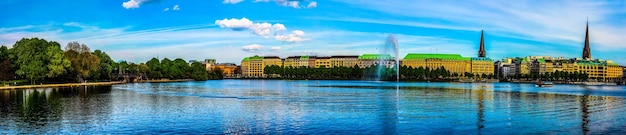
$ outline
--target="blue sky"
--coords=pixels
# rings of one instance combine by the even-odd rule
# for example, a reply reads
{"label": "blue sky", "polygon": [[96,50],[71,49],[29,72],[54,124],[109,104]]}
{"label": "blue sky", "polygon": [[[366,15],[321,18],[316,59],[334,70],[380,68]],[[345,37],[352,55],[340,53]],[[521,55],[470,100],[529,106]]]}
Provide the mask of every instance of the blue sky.
{"label": "blue sky", "polygon": [[70,40],[86,44],[91,48],[106,51],[114,60],[127,60],[133,62],[144,62],[154,57],[182,58],[186,60],[212,58],[221,63],[239,63],[243,57],[255,55],[275,55],[283,57],[294,55],[359,55],[365,53],[379,53],[378,48],[382,48],[388,35],[393,34],[398,40],[401,58],[408,53],[454,53],[469,57],[477,56],[481,28],[485,30],[485,37],[487,56],[497,60],[506,57],[537,55],[568,58],[581,57],[584,39],[587,16],[589,21],[592,58],[609,59],[626,66],[626,1],[578,1],[574,0],[552,1],[531,0],[517,1],[440,1],[388,0],[381,1],[371,0],[67,0],[60,2],[53,0],[1,0],[0,5],[0,45],[10,46],[23,37],[38,37],[59,42],[64,47]]}

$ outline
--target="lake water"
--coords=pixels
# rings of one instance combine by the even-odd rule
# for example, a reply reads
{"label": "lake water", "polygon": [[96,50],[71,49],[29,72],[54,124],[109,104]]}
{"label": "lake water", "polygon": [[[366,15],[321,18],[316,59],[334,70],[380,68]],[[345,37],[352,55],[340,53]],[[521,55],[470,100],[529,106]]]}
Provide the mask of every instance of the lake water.
{"label": "lake water", "polygon": [[428,83],[352,81],[324,81],[242,80],[213,80],[202,82],[159,83],[143,83],[96,87],[57,88],[30,90],[12,90],[0,91],[0,134],[65,134],[70,133],[93,134],[180,134],[188,133],[201,134],[530,134],[536,133],[559,134],[626,134],[626,86],[595,86],[557,85],[547,88],[536,88],[531,84],[499,83]]}

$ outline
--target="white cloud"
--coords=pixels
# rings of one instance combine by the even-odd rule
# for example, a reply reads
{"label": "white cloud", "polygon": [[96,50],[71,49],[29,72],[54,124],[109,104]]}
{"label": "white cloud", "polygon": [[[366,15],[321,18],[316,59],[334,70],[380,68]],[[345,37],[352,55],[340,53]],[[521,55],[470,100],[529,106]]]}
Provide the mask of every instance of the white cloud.
{"label": "white cloud", "polygon": [[177,11],[177,10],[181,10],[180,9],[179,5],[173,5],[175,6],[171,9]]}
{"label": "white cloud", "polygon": [[262,23],[255,23],[251,21],[244,17],[244,18],[239,19],[233,18],[230,19],[216,20],[215,23],[216,24],[223,28],[226,28],[231,29],[237,31],[247,30],[251,30],[255,35],[263,36],[265,37],[273,33],[274,32],[282,31],[286,30],[286,28],[283,24],[275,23],[276,24],[271,24],[266,22]]}
{"label": "white cloud", "polygon": [[135,0],[130,0],[126,2],[124,2],[123,1],[122,6],[127,9],[135,8],[139,8],[139,4],[141,3]]}
{"label": "white cloud", "polygon": [[307,8],[313,8],[317,7],[317,2],[313,1],[314,2],[310,2],[307,6]]}
{"label": "white cloud", "polygon": [[290,42],[292,43],[297,42],[301,42],[309,40],[309,39],[304,38],[305,34],[303,31],[299,30],[294,30],[291,34],[285,35],[276,35],[275,38],[277,40],[285,42]]}
{"label": "white cloud", "polygon": [[245,1],[243,0],[224,0],[223,3],[226,4],[235,4]]}
{"label": "white cloud", "polygon": [[165,12],[170,10],[168,9],[170,8],[166,8],[162,11],[166,11]]}
{"label": "white cloud", "polygon": [[271,50],[276,51],[280,50],[283,48],[279,46],[273,46],[272,45]]}
{"label": "white cloud", "polygon": [[250,52],[254,52],[258,51],[262,49],[262,46],[258,44],[250,44],[252,45],[243,46],[242,49],[243,51]]}
{"label": "white cloud", "polygon": [[298,9],[300,8],[299,1],[290,1],[286,0],[282,2],[280,2],[277,0],[277,3],[278,1],[281,5],[291,7]]}
{"label": "white cloud", "polygon": [[257,2],[269,2],[271,0],[256,0],[252,1],[256,3]]}

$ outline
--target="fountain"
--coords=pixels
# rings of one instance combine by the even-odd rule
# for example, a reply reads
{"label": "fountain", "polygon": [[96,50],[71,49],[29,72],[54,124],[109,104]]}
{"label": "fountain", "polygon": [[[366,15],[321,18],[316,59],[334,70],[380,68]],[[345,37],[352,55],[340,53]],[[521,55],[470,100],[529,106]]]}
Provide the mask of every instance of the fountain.
{"label": "fountain", "polygon": [[[388,54],[390,48],[392,50],[395,55],[393,56],[395,59],[394,67],[396,72],[396,81],[399,81],[399,51],[398,44],[396,38],[392,35],[390,34],[387,39],[387,40],[382,48],[381,50],[380,48],[380,54]],[[387,59],[383,57],[380,57],[378,62],[377,73],[377,81],[380,81],[383,76],[384,76],[383,73],[387,67],[386,66],[384,63]]]}

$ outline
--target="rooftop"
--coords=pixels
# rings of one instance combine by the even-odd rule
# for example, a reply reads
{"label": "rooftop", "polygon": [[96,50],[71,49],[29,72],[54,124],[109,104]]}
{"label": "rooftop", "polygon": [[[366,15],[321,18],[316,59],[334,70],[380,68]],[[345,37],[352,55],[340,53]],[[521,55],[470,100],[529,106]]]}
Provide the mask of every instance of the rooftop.
{"label": "rooftop", "polygon": [[410,53],[405,56],[404,60],[408,60],[415,59],[419,60],[424,59],[431,59],[435,58],[436,59],[455,60],[462,60],[467,61],[471,60],[471,58],[465,57],[463,57],[459,54],[428,54],[414,53]]}
{"label": "rooftop", "polygon": [[372,60],[374,59],[378,60],[376,59],[393,59],[393,57],[391,55],[387,54],[364,54],[358,57],[358,59]]}

